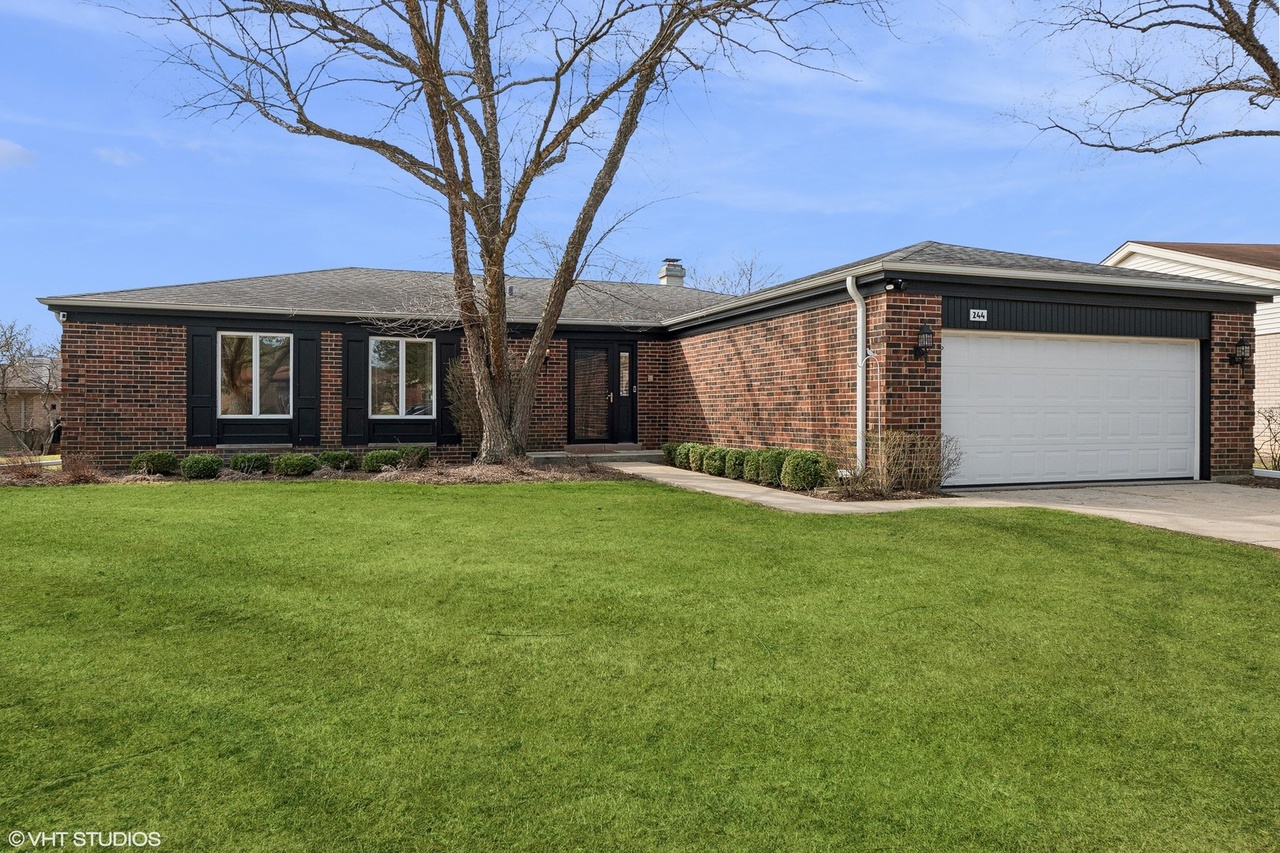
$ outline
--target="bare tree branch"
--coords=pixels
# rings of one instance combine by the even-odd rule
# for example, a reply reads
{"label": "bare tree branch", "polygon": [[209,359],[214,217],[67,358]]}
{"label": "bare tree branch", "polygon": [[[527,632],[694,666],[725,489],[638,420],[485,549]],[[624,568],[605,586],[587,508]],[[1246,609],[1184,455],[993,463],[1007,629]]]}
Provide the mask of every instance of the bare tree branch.
{"label": "bare tree branch", "polygon": [[1095,93],[1080,105],[1079,116],[1050,118],[1040,129],[1064,132],[1086,147],[1105,150],[1157,154],[1233,138],[1280,137],[1280,124],[1266,113],[1280,95],[1280,66],[1277,62],[1277,0],[1079,0],[1053,4],[1052,17],[1039,23],[1048,24],[1057,36],[1080,35],[1086,68],[1099,85]]}
{"label": "bare tree branch", "polygon": [[56,346],[38,343],[30,326],[19,327],[16,322],[0,323],[0,427],[18,444],[31,453],[44,454],[48,452],[58,422],[57,405],[60,386],[60,359]]}
{"label": "bare tree branch", "polygon": [[[860,12],[875,25],[888,25],[881,0],[340,0],[117,0],[133,4],[128,11],[169,40],[166,58],[196,75],[202,91],[185,105],[193,112],[225,116],[254,115],[293,134],[323,138],[372,152],[409,175],[436,196],[447,214],[453,278],[453,312],[463,331],[485,428],[479,456],[497,462],[524,452],[537,377],[568,295],[612,229],[598,220],[646,110],[685,72],[704,73],[719,61],[769,53],[809,67],[842,48],[848,21],[826,22],[826,13]],[[530,346],[519,365],[511,363],[507,303],[508,258],[521,246],[519,231],[527,202],[545,177],[572,162],[595,163],[578,200],[578,213],[567,233],[551,242],[561,247],[547,268],[551,281]]]}

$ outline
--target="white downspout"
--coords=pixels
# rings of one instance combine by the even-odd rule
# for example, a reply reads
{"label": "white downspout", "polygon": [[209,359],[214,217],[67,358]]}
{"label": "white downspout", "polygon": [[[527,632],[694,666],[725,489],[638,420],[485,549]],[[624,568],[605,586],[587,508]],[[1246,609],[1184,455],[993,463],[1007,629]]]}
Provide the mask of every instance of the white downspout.
{"label": "white downspout", "polygon": [[866,432],[867,410],[866,372],[867,352],[867,310],[865,300],[857,288],[853,275],[846,277],[846,288],[856,305],[857,310],[856,327],[856,380],[857,384],[856,399],[856,449],[858,474],[864,471],[866,466]]}

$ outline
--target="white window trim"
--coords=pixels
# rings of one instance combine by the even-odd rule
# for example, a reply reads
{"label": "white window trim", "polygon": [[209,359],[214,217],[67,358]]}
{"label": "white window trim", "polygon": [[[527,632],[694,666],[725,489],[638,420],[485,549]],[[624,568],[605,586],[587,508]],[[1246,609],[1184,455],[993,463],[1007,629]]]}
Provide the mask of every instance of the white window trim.
{"label": "white window trim", "polygon": [[[369,340],[368,359],[368,410],[370,419],[385,420],[400,420],[435,419],[437,415],[437,384],[435,375],[437,371],[437,348],[435,339],[409,338],[400,338],[380,336],[371,336]],[[372,358],[373,346],[375,341],[398,341],[398,399],[400,413],[405,410],[405,343],[423,343],[430,344],[432,357],[431,398],[431,413],[418,415],[395,414],[391,415],[374,414],[373,388],[374,390],[373,373],[374,366]]]}
{"label": "white window trim", "polygon": [[[260,332],[218,331],[217,336],[218,414],[218,418],[223,419],[289,420],[293,418],[294,372],[294,342],[292,333],[274,332]],[[253,373],[252,398],[253,413],[249,414],[224,414],[221,409],[222,401],[222,341],[224,337],[249,337],[253,339],[252,350],[252,369]],[[260,365],[259,361],[260,349],[258,341],[262,337],[280,337],[287,338],[289,342],[289,412],[285,414],[262,415],[258,413],[260,406]]]}

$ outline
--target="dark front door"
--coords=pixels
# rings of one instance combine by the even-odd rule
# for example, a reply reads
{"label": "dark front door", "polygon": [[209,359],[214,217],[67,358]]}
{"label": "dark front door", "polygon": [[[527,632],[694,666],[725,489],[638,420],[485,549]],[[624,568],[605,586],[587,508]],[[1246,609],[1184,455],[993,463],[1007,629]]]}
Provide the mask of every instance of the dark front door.
{"label": "dark front door", "polygon": [[570,344],[569,387],[569,441],[580,443],[632,443],[636,441],[636,369],[634,344],[598,343]]}

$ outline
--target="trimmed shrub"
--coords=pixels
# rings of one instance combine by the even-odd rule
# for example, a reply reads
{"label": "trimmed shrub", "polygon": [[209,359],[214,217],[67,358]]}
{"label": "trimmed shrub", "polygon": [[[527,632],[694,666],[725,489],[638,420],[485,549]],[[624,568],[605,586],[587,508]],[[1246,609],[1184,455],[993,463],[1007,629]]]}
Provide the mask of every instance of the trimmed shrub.
{"label": "trimmed shrub", "polygon": [[375,473],[381,472],[386,468],[397,468],[401,463],[402,457],[401,450],[389,449],[371,450],[366,453],[362,461],[362,469],[367,472]]}
{"label": "trimmed shrub", "polygon": [[739,449],[733,449],[728,451],[725,458],[724,472],[724,476],[731,479],[743,479],[745,463],[748,451]]}
{"label": "trimmed shrub", "polygon": [[275,458],[273,462],[273,472],[278,475],[285,476],[307,476],[319,469],[320,465],[319,459],[313,454],[307,453],[285,453]]}
{"label": "trimmed shrub", "polygon": [[180,469],[183,476],[189,479],[211,479],[216,477],[223,467],[223,461],[220,456],[212,454],[195,454],[188,456],[181,460]]}
{"label": "trimmed shrub", "polygon": [[250,474],[258,473],[264,474],[271,470],[271,461],[269,455],[265,453],[238,453],[231,457],[229,468],[234,471]]}
{"label": "trimmed shrub", "polygon": [[822,454],[817,452],[796,450],[787,456],[782,468],[780,477],[781,483],[785,488],[796,491],[809,491],[829,481],[830,464]]}
{"label": "trimmed shrub", "polygon": [[746,482],[758,483],[760,480],[760,460],[762,451],[753,449],[744,451],[742,478]]}
{"label": "trimmed shrub", "polygon": [[664,443],[661,448],[666,464],[678,467],[676,460],[677,451],[680,445],[676,443]]}
{"label": "trimmed shrub", "polygon": [[354,452],[343,450],[322,451],[318,456],[318,461],[322,466],[339,471],[344,471],[356,468],[356,456]]}
{"label": "trimmed shrub", "polygon": [[676,450],[674,464],[676,467],[688,470],[691,466],[691,461],[690,457],[694,444],[689,442],[679,444]]}
{"label": "trimmed shrub", "polygon": [[425,466],[429,460],[430,450],[427,446],[419,445],[411,445],[403,447],[400,451],[401,455],[400,464],[404,467],[410,469],[419,469]]}
{"label": "trimmed shrub", "polygon": [[709,474],[717,476],[723,476],[725,472],[725,460],[728,452],[727,448],[716,446],[708,447],[703,456],[702,465],[703,472]]}
{"label": "trimmed shrub", "polygon": [[702,471],[702,461],[706,451],[710,449],[709,446],[697,443],[691,443],[689,454],[689,468],[693,471]]}
{"label": "trimmed shrub", "polygon": [[130,468],[131,473],[172,475],[179,470],[179,462],[177,456],[171,451],[145,451],[137,454],[131,461]]}
{"label": "trimmed shrub", "polygon": [[787,457],[792,451],[778,448],[770,448],[761,451],[759,466],[759,478],[758,482],[764,485],[775,487],[781,486],[781,472]]}

